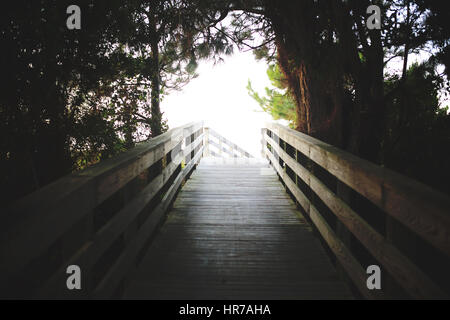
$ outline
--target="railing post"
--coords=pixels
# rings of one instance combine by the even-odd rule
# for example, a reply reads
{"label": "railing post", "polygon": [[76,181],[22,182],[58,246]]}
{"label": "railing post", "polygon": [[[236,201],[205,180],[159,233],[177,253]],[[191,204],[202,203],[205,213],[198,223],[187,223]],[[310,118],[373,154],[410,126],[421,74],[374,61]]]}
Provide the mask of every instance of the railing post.
{"label": "railing post", "polygon": [[204,127],[204,150],[203,157],[208,157],[210,156],[209,143],[209,129],[208,127]]}
{"label": "railing post", "polygon": [[[351,233],[347,227],[345,226],[343,222],[337,219],[336,224],[336,235],[349,250],[353,253],[353,247]],[[338,196],[347,203],[351,203],[352,201],[351,190],[348,186],[341,182],[342,181],[337,180],[336,191],[336,195]],[[341,277],[346,283],[351,284],[352,280],[348,274],[344,266],[339,262],[337,262],[337,269]]]}
{"label": "railing post", "polygon": [[265,128],[261,128],[261,133],[262,137],[261,144],[261,154],[262,158],[266,158],[265,151],[266,140],[265,139],[266,130],[268,129]]}
{"label": "railing post", "polygon": [[[212,129],[210,128],[205,128],[208,132],[205,131],[205,137],[206,135],[208,140],[207,153],[209,156],[220,157],[224,156],[225,157],[229,157],[233,158],[244,157],[248,158],[253,157],[249,153],[244,150],[235,143],[225,138]],[[211,136],[215,138],[213,140],[209,140]],[[218,151],[214,150],[218,148]]]}

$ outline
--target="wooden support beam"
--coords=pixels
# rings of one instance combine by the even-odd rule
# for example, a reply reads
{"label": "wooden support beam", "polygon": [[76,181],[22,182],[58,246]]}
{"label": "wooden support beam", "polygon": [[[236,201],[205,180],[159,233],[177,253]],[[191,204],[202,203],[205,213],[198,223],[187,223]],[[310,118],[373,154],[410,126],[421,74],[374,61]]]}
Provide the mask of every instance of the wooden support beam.
{"label": "wooden support beam", "polygon": [[[297,180],[293,182],[279,163],[279,159],[293,170],[298,177],[309,187],[336,216],[339,222],[358,239],[363,246],[381,263],[400,286],[414,298],[449,298],[447,294],[423,271],[390,241],[372,227],[313,174],[298,162],[297,152],[312,160],[338,179],[338,183],[344,183],[369,200],[447,255],[449,255],[450,227],[447,211],[450,206],[449,198],[423,185],[384,168],[379,167],[306,135],[276,124],[269,124],[263,132],[264,152],[286,185],[306,212],[310,215],[314,223],[323,223],[323,218],[315,207],[299,189]],[[327,231],[327,227],[322,226],[319,230],[336,256],[342,253],[332,247],[338,240],[330,238],[333,233]],[[296,150],[295,157],[291,157],[280,143],[280,138]],[[343,265],[350,277],[355,280],[351,273],[355,267]],[[340,240],[341,246],[346,244]],[[418,207],[412,208],[411,203]]]}
{"label": "wooden support beam", "polygon": [[[447,296],[432,280],[415,265],[411,261],[374,229],[318,179],[313,175],[304,167],[292,158],[274,142],[268,135],[266,138],[268,142],[285,162],[319,197],[356,238],[360,241],[373,256],[385,266],[389,273],[393,275],[401,286],[414,297],[418,299],[431,298],[443,298]],[[292,188],[297,188],[296,185],[292,185]]]}
{"label": "wooden support beam", "polygon": [[449,213],[450,203],[449,197],[427,186],[387,169],[376,165],[309,136],[277,124],[269,124],[268,128],[299,151],[366,198],[414,232],[450,257],[450,217]]}
{"label": "wooden support beam", "polygon": [[[95,296],[101,297],[103,293],[112,293],[111,289],[125,278],[124,271],[130,266],[128,258],[135,255],[144,238],[148,239],[155,224],[162,216],[178,187],[187,174],[186,170],[192,170],[203,153],[203,122],[197,122],[173,129],[147,142],[139,144],[133,149],[114,158],[104,161],[85,170],[66,176],[18,201],[6,211],[0,224],[0,292],[17,297],[31,296],[42,297],[60,297],[71,292],[65,288],[66,267],[71,264],[76,264],[83,268],[87,286],[85,291],[89,294],[93,288],[90,281],[92,268],[115,243],[123,243],[116,251],[126,262],[114,271],[110,268],[105,277],[114,274],[115,285],[110,281],[106,290],[96,288]],[[158,161],[164,161],[162,172],[135,195],[129,187],[125,206],[116,213],[98,230],[83,239],[78,234],[70,231],[86,217],[91,221],[93,210],[133,180]],[[70,255],[64,251],[56,271],[39,280],[40,284],[35,288],[23,281],[18,283],[25,269],[33,274],[35,268],[29,268],[36,259],[41,259],[43,269],[49,262],[42,260],[55,244],[66,247],[70,246]],[[146,230],[141,236],[138,230],[139,220],[147,209],[149,203],[167,184],[177,170],[181,170],[168,190],[159,211],[152,212]],[[185,167],[180,169],[180,165],[186,154],[194,155]],[[77,236],[81,241],[70,238]]]}

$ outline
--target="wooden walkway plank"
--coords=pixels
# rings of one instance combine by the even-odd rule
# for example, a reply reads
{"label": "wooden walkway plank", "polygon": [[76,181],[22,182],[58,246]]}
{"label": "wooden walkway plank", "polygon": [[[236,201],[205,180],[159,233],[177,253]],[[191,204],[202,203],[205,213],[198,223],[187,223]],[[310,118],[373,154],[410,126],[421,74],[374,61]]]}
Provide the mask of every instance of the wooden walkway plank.
{"label": "wooden walkway plank", "polygon": [[255,159],[218,159],[204,158],[180,192],[165,222],[132,278],[125,294],[124,298],[153,299],[352,299],[350,291],[340,279],[320,243],[283,188],[274,171],[266,162]]}

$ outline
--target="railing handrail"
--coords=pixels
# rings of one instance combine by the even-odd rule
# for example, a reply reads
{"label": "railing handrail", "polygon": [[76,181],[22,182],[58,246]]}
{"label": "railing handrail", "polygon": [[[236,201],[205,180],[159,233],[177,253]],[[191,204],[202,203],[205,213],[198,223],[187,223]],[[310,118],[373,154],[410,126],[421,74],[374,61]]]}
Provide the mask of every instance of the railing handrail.
{"label": "railing handrail", "polygon": [[[286,152],[279,143],[279,138],[317,164],[339,180],[367,199],[379,208],[446,255],[450,256],[450,197],[414,180],[360,158],[307,135],[275,123],[268,123],[263,130],[263,152],[269,159],[288,188],[316,225],[324,238],[338,257],[344,265],[347,264],[347,271],[354,269],[353,282],[363,280],[366,272],[352,262],[353,257],[350,252],[323,220],[320,214],[294,181],[285,172],[286,168],[278,163],[277,156],[313,191],[318,195],[334,214],[354,235],[394,276],[398,276],[402,286],[412,295],[417,297],[446,296],[429,278],[396,248],[340,199],[312,173]],[[358,288],[370,297],[372,293],[368,292],[365,284]],[[267,130],[273,133],[278,137],[268,136]],[[405,273],[401,280],[401,272]]]}
{"label": "railing handrail", "polygon": [[[107,199],[159,161],[167,162],[166,158],[171,162],[163,165],[160,173],[149,182],[147,187],[134,198],[125,204],[124,210],[133,205],[143,210],[148,201],[159,192],[170,179],[175,179],[169,187],[159,209],[159,215],[166,209],[176,192],[182,181],[199,160],[202,154],[203,130],[203,121],[191,123],[172,129],[161,135],[139,144],[131,150],[81,171],[67,175],[15,202],[2,213],[0,227],[0,288],[8,288],[15,285],[10,282],[15,279],[19,273],[68,232],[81,220]],[[108,249],[97,246],[96,256]],[[106,239],[104,235],[94,234],[89,237]],[[174,176],[180,168],[182,162],[186,162],[177,177]],[[86,240],[86,245],[91,246],[90,240]],[[127,220],[125,212],[121,220]],[[61,279],[62,268],[57,276]],[[87,256],[80,260],[86,261]],[[105,245],[111,242],[105,240]],[[103,296],[99,290],[98,296]],[[91,293],[95,294],[94,287]],[[171,199],[166,199],[169,194]],[[74,262],[79,258],[74,257]]]}
{"label": "railing handrail", "polygon": [[[237,157],[237,154],[235,152],[239,153],[240,157],[253,158],[251,154],[233,142],[224,137],[216,131],[209,127],[205,127],[205,138],[206,152],[205,156],[221,156],[223,152],[227,154],[231,157]],[[218,153],[215,152],[208,147],[211,145],[218,149]],[[215,143],[214,141],[209,138],[212,136],[217,139],[218,139],[219,143]],[[228,146],[229,149],[224,148],[223,145]]]}

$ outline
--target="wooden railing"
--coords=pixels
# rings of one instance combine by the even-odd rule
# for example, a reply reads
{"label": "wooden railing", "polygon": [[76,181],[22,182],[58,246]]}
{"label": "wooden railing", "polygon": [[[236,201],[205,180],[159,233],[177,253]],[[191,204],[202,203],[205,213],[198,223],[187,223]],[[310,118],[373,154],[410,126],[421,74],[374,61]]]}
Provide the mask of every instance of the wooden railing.
{"label": "wooden railing", "polygon": [[[104,161],[85,170],[66,176],[20,200],[1,214],[0,231],[0,294],[6,298],[56,297],[61,298],[106,298],[120,296],[132,271],[138,264],[150,242],[153,234],[173,200],[182,183],[198,163],[203,152],[203,123],[199,122],[173,129],[145,143],[139,144],[131,150],[114,158]],[[68,265],[77,265],[81,268],[82,290],[67,290],[66,279],[70,276],[66,273]]]}
{"label": "wooden railing", "polygon": [[253,156],[249,153],[237,145],[210,128],[205,128],[205,150],[204,152],[205,156],[221,157],[242,158],[253,158]]}
{"label": "wooden railing", "polygon": [[[268,158],[291,195],[297,202],[303,213],[312,223],[329,249],[343,275],[361,295],[367,298],[448,298],[450,291],[450,198],[422,184],[389,170],[373,164],[311,137],[277,124],[269,124],[263,130],[263,154]],[[368,275],[366,268],[373,264],[381,266],[382,290],[370,290],[367,286]]]}

